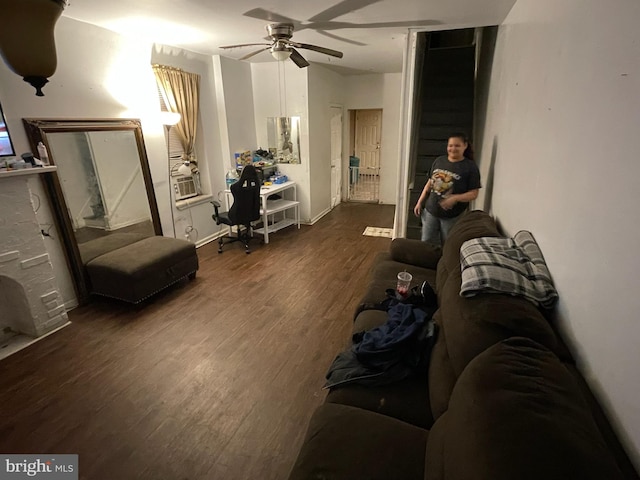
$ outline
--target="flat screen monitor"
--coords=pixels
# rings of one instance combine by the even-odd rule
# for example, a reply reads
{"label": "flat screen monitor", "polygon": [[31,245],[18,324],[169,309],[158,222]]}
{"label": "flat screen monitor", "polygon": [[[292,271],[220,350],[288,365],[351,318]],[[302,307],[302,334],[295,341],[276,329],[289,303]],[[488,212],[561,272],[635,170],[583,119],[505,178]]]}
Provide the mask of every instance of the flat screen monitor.
{"label": "flat screen monitor", "polygon": [[15,152],[9,133],[3,111],[2,112],[2,107],[0,104],[0,157],[11,157],[15,156]]}

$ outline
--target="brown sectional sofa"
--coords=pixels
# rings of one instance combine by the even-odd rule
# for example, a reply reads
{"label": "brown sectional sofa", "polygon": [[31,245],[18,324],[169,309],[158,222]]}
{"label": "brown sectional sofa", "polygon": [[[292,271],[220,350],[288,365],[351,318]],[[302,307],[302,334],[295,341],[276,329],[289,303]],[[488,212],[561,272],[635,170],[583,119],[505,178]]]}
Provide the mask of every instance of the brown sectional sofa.
{"label": "brown sectional sofa", "polygon": [[439,335],[432,351],[428,371],[390,385],[373,387],[353,385],[332,389],[310,420],[306,436],[289,480],[398,480],[633,479],[639,478],[587,385],[576,368],[568,350],[542,311],[525,299],[501,294],[484,294],[466,299],[459,296],[461,281],[459,251],[463,241],[484,236],[501,236],[491,216],[479,211],[467,212],[452,230],[442,252],[416,240],[394,239],[389,251],[379,255],[372,270],[370,286],[356,311],[353,333],[361,332],[385,323],[387,316],[385,311],[366,309],[366,305],[381,301],[386,288],[392,288],[397,271],[406,270],[413,274],[415,284],[427,279],[437,290],[439,308],[434,315]]}

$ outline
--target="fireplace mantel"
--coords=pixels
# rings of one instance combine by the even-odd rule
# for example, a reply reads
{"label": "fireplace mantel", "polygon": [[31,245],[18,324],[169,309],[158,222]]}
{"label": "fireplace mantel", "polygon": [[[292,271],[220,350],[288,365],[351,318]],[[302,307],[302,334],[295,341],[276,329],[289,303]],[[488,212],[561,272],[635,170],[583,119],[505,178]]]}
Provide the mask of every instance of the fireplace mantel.
{"label": "fireplace mantel", "polygon": [[46,167],[38,167],[21,169],[11,170],[0,170],[0,179],[5,178],[19,176],[40,174],[45,173],[52,172],[57,170],[57,166],[48,166]]}

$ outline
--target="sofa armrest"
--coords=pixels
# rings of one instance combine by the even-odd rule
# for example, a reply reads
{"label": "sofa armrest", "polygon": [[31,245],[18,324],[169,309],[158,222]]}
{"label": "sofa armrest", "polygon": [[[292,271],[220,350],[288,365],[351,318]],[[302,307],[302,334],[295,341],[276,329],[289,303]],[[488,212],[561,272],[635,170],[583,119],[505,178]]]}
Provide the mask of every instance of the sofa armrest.
{"label": "sofa armrest", "polygon": [[402,238],[397,238],[391,241],[390,252],[391,258],[395,261],[431,269],[435,269],[442,253],[441,248],[419,240]]}

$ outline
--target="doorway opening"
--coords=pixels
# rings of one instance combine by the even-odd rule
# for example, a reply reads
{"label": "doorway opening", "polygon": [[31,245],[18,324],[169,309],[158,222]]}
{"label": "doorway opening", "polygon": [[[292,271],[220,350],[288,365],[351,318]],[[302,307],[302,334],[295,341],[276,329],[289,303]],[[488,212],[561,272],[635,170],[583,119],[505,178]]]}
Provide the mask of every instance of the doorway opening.
{"label": "doorway opening", "polygon": [[381,141],[382,109],[350,110],[350,146],[349,179],[348,200],[355,202],[379,203],[380,177],[380,159]]}

